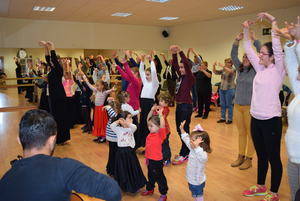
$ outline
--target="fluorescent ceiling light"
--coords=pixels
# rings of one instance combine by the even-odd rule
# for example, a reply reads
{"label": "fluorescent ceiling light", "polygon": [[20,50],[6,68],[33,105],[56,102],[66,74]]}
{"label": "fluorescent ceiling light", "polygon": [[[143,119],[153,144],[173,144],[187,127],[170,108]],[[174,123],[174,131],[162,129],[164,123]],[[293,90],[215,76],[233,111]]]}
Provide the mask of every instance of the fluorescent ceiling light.
{"label": "fluorescent ceiling light", "polygon": [[180,17],[162,17],[158,19],[162,20],[175,20],[179,18]]}
{"label": "fluorescent ceiling light", "polygon": [[33,11],[40,11],[53,12],[56,8],[57,7],[52,7],[38,6],[34,6],[33,9]]}
{"label": "fluorescent ceiling light", "polygon": [[234,11],[239,10],[245,8],[242,6],[231,5],[227,6],[224,7],[218,9],[220,10],[225,11]]}
{"label": "fluorescent ceiling light", "polygon": [[147,0],[145,1],[155,2],[164,3],[169,1],[171,0]]}
{"label": "fluorescent ceiling light", "polygon": [[118,12],[111,15],[112,16],[123,17],[127,17],[132,15],[132,13],[124,13]]}

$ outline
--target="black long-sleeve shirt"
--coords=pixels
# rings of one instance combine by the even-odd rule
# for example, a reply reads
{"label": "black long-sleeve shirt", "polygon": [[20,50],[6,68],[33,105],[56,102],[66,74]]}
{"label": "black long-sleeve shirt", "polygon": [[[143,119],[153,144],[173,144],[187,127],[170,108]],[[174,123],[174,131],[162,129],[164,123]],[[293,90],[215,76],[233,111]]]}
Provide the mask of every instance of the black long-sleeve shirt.
{"label": "black long-sleeve shirt", "polygon": [[98,173],[81,163],[75,160],[66,158],[58,158],[40,154],[42,155],[37,155],[17,161],[13,165],[11,169],[4,175],[0,181],[0,201],[35,201],[39,200],[48,201],[66,201],[70,200],[71,191],[73,190],[79,193],[87,194],[87,195],[109,201],[117,201],[121,200],[121,193],[118,184],[112,179],[105,175]]}

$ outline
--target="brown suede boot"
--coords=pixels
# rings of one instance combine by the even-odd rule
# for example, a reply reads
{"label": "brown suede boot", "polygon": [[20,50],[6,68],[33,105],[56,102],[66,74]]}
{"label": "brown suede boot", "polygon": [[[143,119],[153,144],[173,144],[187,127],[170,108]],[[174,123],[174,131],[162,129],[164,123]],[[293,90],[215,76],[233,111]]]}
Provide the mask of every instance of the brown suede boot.
{"label": "brown suede boot", "polygon": [[242,155],[238,155],[238,159],[231,164],[231,167],[237,167],[241,165],[244,161],[244,158],[246,158]]}
{"label": "brown suede boot", "polygon": [[252,158],[246,157],[245,158],[245,159],[243,163],[239,168],[241,170],[245,170],[250,168],[251,166],[252,168]]}

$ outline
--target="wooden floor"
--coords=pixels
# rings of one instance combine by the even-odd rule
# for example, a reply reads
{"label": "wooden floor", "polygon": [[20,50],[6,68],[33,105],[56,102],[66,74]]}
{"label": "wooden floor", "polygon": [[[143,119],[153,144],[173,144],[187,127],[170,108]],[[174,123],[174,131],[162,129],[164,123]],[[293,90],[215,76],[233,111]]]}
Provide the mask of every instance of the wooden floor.
{"label": "wooden floor", "polygon": [[[210,135],[212,143],[213,152],[209,155],[209,159],[206,170],[207,180],[205,190],[205,201],[258,201],[263,197],[247,198],[241,196],[241,192],[250,186],[256,183],[256,158],[253,159],[254,167],[248,170],[242,171],[236,168],[230,167],[230,163],[237,158],[237,143],[238,135],[235,125],[215,124],[219,115],[219,109],[213,108],[215,110],[210,113],[209,119],[205,120],[192,118],[191,129],[199,122]],[[104,173],[108,155],[108,144],[97,144],[92,142],[93,136],[81,133],[79,124],[76,128],[71,131],[71,140],[69,145],[56,147],[55,156],[62,157],[70,157],[78,160],[98,171]],[[26,110],[19,110],[12,112],[0,112],[0,178],[10,167],[9,162],[18,155],[22,153],[21,146],[17,143],[18,127],[19,120]],[[193,201],[190,193],[185,176],[185,170],[186,164],[178,166],[170,166],[163,169],[167,178],[169,188],[168,197],[168,201]],[[282,145],[283,176],[280,189],[281,201],[290,201],[289,190],[286,171],[287,161],[285,145],[283,136]],[[175,131],[174,108],[172,108],[169,118],[172,133],[170,139],[171,148],[173,156],[179,152],[180,144],[179,137]],[[127,201],[139,201],[143,200],[152,201],[158,200],[159,193],[156,187],[155,195],[146,198],[139,195],[132,195],[124,194],[122,200]],[[9,98],[17,102],[24,102],[23,97],[13,93],[9,93]],[[139,155],[139,159],[146,176],[147,172],[143,156]],[[8,97],[4,94],[0,94],[0,105],[3,106],[3,97]],[[94,201],[99,200],[85,196],[84,201]],[[270,169],[266,184],[270,187]]]}

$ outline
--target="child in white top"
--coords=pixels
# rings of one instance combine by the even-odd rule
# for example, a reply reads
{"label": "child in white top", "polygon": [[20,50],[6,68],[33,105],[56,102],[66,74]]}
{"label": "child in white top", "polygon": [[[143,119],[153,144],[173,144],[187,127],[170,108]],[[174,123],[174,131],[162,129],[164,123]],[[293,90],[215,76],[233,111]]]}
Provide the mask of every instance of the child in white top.
{"label": "child in white top", "polygon": [[136,193],[140,188],[144,187],[146,183],[146,179],[141,168],[139,161],[134,150],[135,144],[134,133],[137,128],[133,123],[132,116],[129,112],[121,112],[120,116],[121,118],[111,124],[111,128],[113,132],[117,134],[117,143],[118,147],[115,156],[115,161],[114,178],[118,183],[121,188],[124,192]]}
{"label": "child in white top", "polygon": [[185,132],[183,128],[184,128],[185,121],[180,124],[181,137],[185,144],[190,149],[189,158],[186,171],[186,177],[188,181],[190,191],[191,191],[192,195],[195,199],[195,201],[204,201],[203,194],[203,190],[205,186],[206,177],[205,172],[205,166],[208,159],[207,153],[211,153],[210,143],[210,139],[208,134],[202,128],[199,123],[190,135]]}

